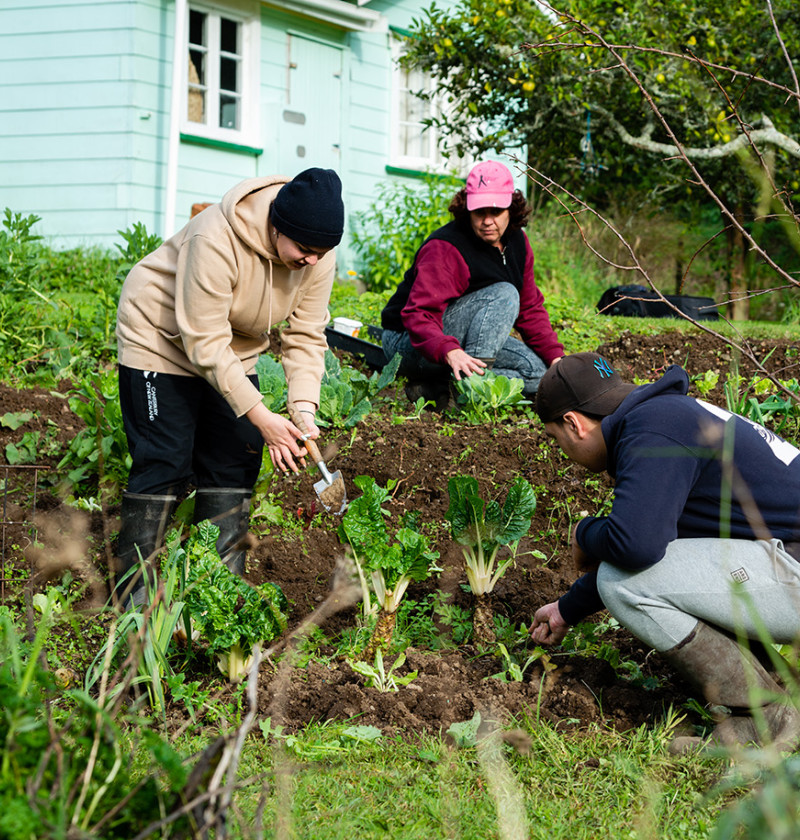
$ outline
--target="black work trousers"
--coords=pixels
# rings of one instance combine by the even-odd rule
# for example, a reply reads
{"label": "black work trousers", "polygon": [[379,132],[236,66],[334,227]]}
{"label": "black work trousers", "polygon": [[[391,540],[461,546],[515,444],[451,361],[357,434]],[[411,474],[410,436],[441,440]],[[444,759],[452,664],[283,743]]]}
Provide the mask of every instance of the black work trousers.
{"label": "black work trousers", "polygon": [[[190,483],[201,489],[218,487],[252,489],[258,477],[264,444],[261,434],[245,416],[237,418],[233,410],[208,382],[200,377],[177,375],[138,370],[119,365],[119,390],[122,415],[132,461],[127,489],[131,493],[159,495],[183,493]],[[258,388],[258,376],[252,375],[250,379]]]}

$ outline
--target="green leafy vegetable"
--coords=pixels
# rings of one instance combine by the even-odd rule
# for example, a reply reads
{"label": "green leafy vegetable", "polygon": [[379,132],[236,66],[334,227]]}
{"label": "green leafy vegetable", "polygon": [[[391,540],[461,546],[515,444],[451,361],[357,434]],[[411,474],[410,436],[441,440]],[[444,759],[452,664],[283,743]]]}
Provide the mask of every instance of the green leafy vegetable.
{"label": "green leafy vegetable", "polygon": [[400,362],[400,358],[394,359],[379,372],[375,372],[369,377],[352,367],[342,366],[334,354],[329,349],[325,355],[325,368],[321,384],[319,409],[317,413],[317,424],[322,427],[351,428],[366,417],[373,409],[373,401],[381,391],[394,381]]}
{"label": "green leafy vegetable", "polygon": [[[378,605],[385,616],[392,616],[377,625],[373,640],[378,647],[386,647],[391,640],[396,610],[411,581],[423,581],[436,569],[435,562],[439,556],[438,552],[430,550],[428,538],[409,527],[411,520],[407,515],[405,525],[397,530],[393,542],[386,525],[387,512],[381,506],[390,496],[390,489],[381,487],[370,476],[357,476],[355,485],[362,491],[362,495],[350,503],[339,527],[339,538],[351,545],[361,581],[366,615],[371,613],[369,591],[366,585],[366,576],[369,576]],[[367,651],[375,652],[372,641]]]}
{"label": "green leafy vegetable", "polygon": [[339,537],[349,542],[363,571],[371,576],[374,592],[381,607],[390,612],[395,611],[410,582],[424,580],[431,574],[439,554],[429,548],[428,538],[409,527],[401,527],[396,533],[396,542],[391,542],[385,520],[386,514],[381,505],[390,497],[389,489],[380,487],[371,476],[358,476],[354,482],[363,494],[350,503],[339,528]]}
{"label": "green leafy vegetable", "polygon": [[467,574],[472,592],[477,596],[490,593],[513,560],[514,551],[495,567],[498,552],[502,546],[515,546],[529,530],[536,505],[535,493],[529,482],[520,476],[513,484],[502,507],[496,500],[485,501],[480,497],[477,479],[471,476],[454,476],[448,482],[450,502],[446,517],[450,524],[453,539],[461,545],[466,560]]}
{"label": "green leafy vegetable", "polygon": [[288,604],[279,586],[269,583],[253,587],[229,570],[221,560],[215,546],[220,529],[208,521],[193,525],[185,548],[188,567],[187,576],[186,605],[195,628],[208,645],[208,653],[216,656],[219,669],[233,682],[241,681],[253,659],[249,653],[255,644],[271,641],[286,629]]}
{"label": "green leafy vegetable", "polygon": [[255,367],[255,371],[259,380],[259,389],[266,407],[273,412],[280,413],[285,409],[287,397],[287,385],[284,370],[279,361],[267,353],[260,355]]}
{"label": "green leafy vegetable", "polygon": [[418,671],[413,671],[403,676],[394,673],[406,662],[406,655],[402,652],[387,670],[384,664],[382,652],[380,648],[376,650],[374,666],[362,661],[348,660],[348,663],[355,672],[365,677],[367,686],[376,688],[382,692],[397,692],[400,686],[407,685],[417,677]]}
{"label": "green leafy vegetable", "polygon": [[487,371],[482,375],[475,375],[463,378],[454,384],[459,395],[458,400],[464,418],[470,423],[481,423],[490,420],[496,421],[507,414],[509,408],[531,404],[522,393],[524,382],[520,379],[513,379]]}

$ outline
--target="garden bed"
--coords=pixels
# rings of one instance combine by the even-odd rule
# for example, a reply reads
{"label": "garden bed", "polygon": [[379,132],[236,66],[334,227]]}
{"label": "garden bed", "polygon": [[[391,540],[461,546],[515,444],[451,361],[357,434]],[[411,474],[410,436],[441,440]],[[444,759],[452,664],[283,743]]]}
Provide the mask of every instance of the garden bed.
{"label": "garden bed", "polygon": [[[397,479],[388,510],[394,523],[405,510],[421,511],[421,524],[440,554],[441,575],[410,586],[395,638],[411,644],[401,674],[417,671],[417,677],[394,693],[367,688],[342,655],[342,634],[353,636],[360,606],[340,604],[295,658],[274,656],[263,663],[259,684],[259,712],[292,731],[312,721],[348,720],[403,734],[446,731],[452,723],[471,719],[476,712],[504,723],[519,715],[542,718],[562,727],[582,727],[595,722],[624,729],[655,721],[670,706],[685,703],[688,689],[662,661],[624,631],[609,629],[596,639],[583,636],[584,652],[555,651],[528,664],[521,681],[514,680],[504,658],[477,650],[459,636],[471,606],[460,547],[451,542],[444,514],[448,506],[447,480],[454,475],[475,475],[484,496],[504,496],[513,479],[522,474],[536,489],[537,507],[529,534],[520,543],[516,561],[497,586],[492,599],[506,648],[524,664],[533,647],[522,649],[523,629],[538,607],[559,597],[574,578],[567,533],[584,511],[595,512],[611,495],[611,483],[569,462],[547,439],[539,421],[524,415],[497,424],[463,425],[455,413],[414,415],[399,386],[393,412],[389,403],[352,429],[320,438],[329,466],[343,474],[350,499],[358,492],[352,480],[358,475],[372,476],[380,486]],[[346,552],[336,533],[341,518],[315,512],[313,484],[319,475],[307,471],[301,475],[276,478],[269,490],[284,519],[283,523],[256,518],[253,523],[254,542],[245,573],[252,584],[270,580],[280,586],[290,602],[289,634],[328,600],[336,566]],[[5,513],[6,602],[19,605],[26,584],[35,591],[67,565],[77,580],[88,580],[92,572],[75,560],[75,545],[82,545],[102,576],[118,526],[117,509],[81,515],[62,505],[48,479],[39,484],[34,518],[29,474],[17,470],[10,479]],[[722,382],[731,369],[731,351],[703,333],[686,337],[676,333],[646,338],[628,333],[601,349],[628,379],[653,380],[671,363],[682,364],[693,377],[717,370],[721,380],[704,398],[724,406]],[[37,429],[65,445],[79,427],[62,398],[40,390],[17,391],[2,386],[2,414],[29,411],[37,413],[24,430]],[[788,342],[758,341],[759,356],[770,354],[767,365],[784,380],[800,376],[795,346]],[[212,666],[197,659],[192,677],[206,685],[219,680]],[[23,552],[33,517],[44,551]],[[0,426],[0,452],[22,432]],[[175,727],[187,723],[183,707],[173,703],[169,718]],[[105,594],[98,586],[81,604],[94,611]],[[79,676],[90,650],[85,647],[73,664]],[[88,632],[89,648],[101,637],[102,621],[93,623],[96,639]],[[753,372],[743,360],[738,369],[747,384]],[[63,633],[75,635],[75,626],[64,624]],[[55,455],[43,464],[54,468]],[[605,658],[597,655],[604,642]]]}

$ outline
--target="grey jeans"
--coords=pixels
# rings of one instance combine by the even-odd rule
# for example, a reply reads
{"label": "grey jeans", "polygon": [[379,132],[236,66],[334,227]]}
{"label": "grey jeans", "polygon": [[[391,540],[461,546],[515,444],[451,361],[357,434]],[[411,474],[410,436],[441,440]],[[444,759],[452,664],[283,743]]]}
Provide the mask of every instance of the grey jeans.
{"label": "grey jeans", "polygon": [[667,651],[685,639],[700,620],[754,639],[759,637],[759,629],[766,630],[774,642],[790,643],[800,635],[800,564],[786,551],[781,540],[761,541],[710,539],[678,539],[669,544],[664,558],[649,568],[635,572],[626,571],[607,563],[600,564],[597,578],[598,590],[608,611],[636,636],[658,651]]}
{"label": "grey jeans", "polygon": [[[477,290],[454,301],[446,308],[443,318],[443,332],[456,338],[465,352],[471,356],[485,360],[494,360],[492,369],[495,374],[524,380],[523,392],[527,396],[534,395],[547,366],[537,354],[521,341],[509,336],[519,314],[519,293],[513,284],[502,282]],[[384,330],[382,340],[383,349],[388,361],[398,352],[402,359],[399,374],[410,378],[443,379],[449,377],[451,370],[448,365],[442,365],[429,361],[413,347],[408,333]]]}

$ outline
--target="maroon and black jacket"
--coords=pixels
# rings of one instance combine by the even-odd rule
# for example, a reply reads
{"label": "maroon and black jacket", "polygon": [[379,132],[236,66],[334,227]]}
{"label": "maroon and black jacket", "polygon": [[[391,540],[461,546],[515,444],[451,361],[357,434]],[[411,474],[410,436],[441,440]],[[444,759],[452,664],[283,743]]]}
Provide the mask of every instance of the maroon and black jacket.
{"label": "maroon and black jacket", "polygon": [[467,294],[498,282],[510,282],[520,293],[520,311],[514,326],[525,343],[548,365],[565,353],[551,325],[542,294],[534,282],[534,255],[523,230],[507,231],[503,238],[503,252],[475,236],[470,226],[452,221],[431,234],[416,254],[414,262],[382,312],[382,328],[398,332],[407,331],[416,350],[432,362],[444,364],[446,353],[461,346],[455,338],[444,334],[441,320],[449,303]]}

